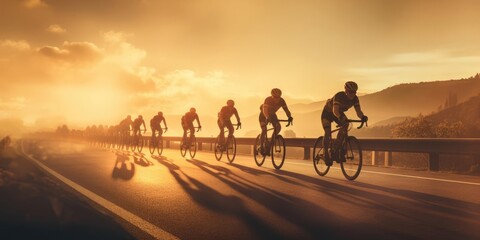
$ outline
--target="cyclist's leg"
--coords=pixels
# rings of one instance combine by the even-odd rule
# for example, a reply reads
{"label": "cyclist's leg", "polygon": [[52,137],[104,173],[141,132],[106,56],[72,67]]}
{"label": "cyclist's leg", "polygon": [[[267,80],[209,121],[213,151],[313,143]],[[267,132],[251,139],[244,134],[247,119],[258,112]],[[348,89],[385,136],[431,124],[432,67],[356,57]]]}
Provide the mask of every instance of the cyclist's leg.
{"label": "cyclist's leg", "polygon": [[281,130],[281,126],[279,122],[278,118],[276,114],[271,114],[273,115],[269,116],[269,120],[274,128],[274,130],[272,134],[272,142],[274,138],[274,137],[278,135],[279,134]]}
{"label": "cyclist's leg", "polygon": [[224,139],[224,127],[221,120],[219,118],[217,121],[217,124],[220,130],[219,137],[219,141],[220,145],[224,145],[223,144],[225,140]]}
{"label": "cyclist's leg", "polygon": [[161,126],[158,126],[157,129],[159,138],[160,137],[162,137],[163,133],[163,128],[162,130]]}
{"label": "cyclist's leg", "polygon": [[331,124],[334,120],[334,118],[333,113],[329,112],[324,109],[321,116],[322,126],[325,132],[323,142],[324,150],[324,154],[325,160],[327,165],[331,165],[332,163],[329,152],[329,145],[331,141]]}
{"label": "cyclist's leg", "polygon": [[[338,152],[340,149],[347,135],[348,129],[348,124],[345,125],[341,126],[340,125],[340,129],[337,134],[337,139],[334,144],[334,148],[333,146],[335,156],[338,156]],[[344,113],[341,113],[343,118],[347,119]],[[340,120],[339,122],[337,118],[337,123],[340,124]]]}
{"label": "cyclist's leg", "polygon": [[193,122],[189,124],[190,136],[189,143],[192,143],[194,135],[195,135],[195,129],[193,123]]}
{"label": "cyclist's leg", "polygon": [[267,124],[268,124],[266,119],[262,112],[261,114],[260,112],[259,119],[259,123],[261,128],[260,143],[261,143],[260,150],[263,155],[264,153],[264,148],[265,148],[264,144],[266,139],[267,129]]}
{"label": "cyclist's leg", "polygon": [[229,120],[228,120],[224,122],[224,124],[227,128],[229,131],[229,135],[228,133],[229,138],[231,136],[233,136],[235,130],[234,129],[232,122]]}
{"label": "cyclist's leg", "polygon": [[185,143],[187,138],[187,134],[188,126],[184,123],[182,123],[183,132],[183,136],[182,138],[185,145]]}

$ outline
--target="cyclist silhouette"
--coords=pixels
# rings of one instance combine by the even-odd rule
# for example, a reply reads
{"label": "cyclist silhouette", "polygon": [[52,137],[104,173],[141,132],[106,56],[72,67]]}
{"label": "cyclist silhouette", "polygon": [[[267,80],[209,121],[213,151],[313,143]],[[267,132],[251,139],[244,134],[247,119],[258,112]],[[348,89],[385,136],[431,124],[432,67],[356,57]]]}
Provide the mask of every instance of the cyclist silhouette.
{"label": "cyclist silhouette", "polygon": [[162,112],[161,111],[150,120],[150,126],[152,130],[152,137],[156,136],[155,135],[155,132],[158,131],[159,136],[162,136],[163,132],[163,130],[161,127],[161,122],[163,122],[165,127],[165,131],[169,130],[168,129],[167,124]]}
{"label": "cyclist silhouette", "polygon": [[[345,112],[353,106],[355,109],[357,116],[363,121],[367,121],[368,117],[362,112],[360,105],[358,96],[355,95],[358,89],[358,85],[352,81],[347,81],[344,86],[345,91],[339,92],[326,102],[325,106],[322,112],[321,119],[323,128],[325,132],[323,142],[323,146],[327,146],[330,142],[331,138],[331,124],[333,121],[337,123],[341,127],[337,135],[337,139],[334,144],[333,148],[335,152],[332,154],[337,157],[338,146],[337,148],[337,143],[341,143],[347,134],[348,128],[348,124],[347,119]],[[326,165],[331,166],[332,164],[332,160],[328,152],[328,147],[324,147],[324,153]],[[343,153],[341,157],[344,157]]]}
{"label": "cyclist silhouette", "polygon": [[145,122],[142,115],[139,115],[133,122],[132,124],[133,136],[137,136],[140,130],[141,125],[143,125],[144,129],[144,133],[146,131],[146,127]]}
{"label": "cyclist silhouette", "polygon": [[259,117],[259,121],[261,126],[262,131],[261,138],[261,142],[264,142],[266,135],[267,130],[266,125],[270,122],[274,128],[274,130],[272,134],[272,138],[278,134],[279,134],[281,130],[281,126],[277,117],[276,112],[282,107],[288,117],[288,121],[292,123],[293,119],[285,101],[281,96],[283,92],[277,88],[273,88],[271,91],[271,96],[267,97],[264,102],[261,106],[261,113]]}
{"label": "cyclist silhouette", "polygon": [[218,118],[217,123],[220,129],[220,143],[224,143],[225,142],[224,135],[224,128],[226,127],[229,131],[229,137],[233,135],[234,131],[234,128],[230,119],[233,115],[235,115],[237,122],[238,126],[241,126],[240,118],[237,109],[233,106],[235,105],[234,101],[230,99],[230,100],[227,101],[227,105],[221,108],[220,112],[218,114]]}
{"label": "cyclist silhouette", "polygon": [[120,122],[118,126],[119,127],[118,131],[119,129],[120,134],[124,136],[128,136],[129,135],[130,127],[131,126],[133,122],[130,115],[127,116],[127,117]]}
{"label": "cyclist silhouette", "polygon": [[199,131],[201,128],[201,126],[199,118],[196,112],[196,109],[192,107],[188,113],[187,111],[183,117],[182,115],[181,121],[182,127],[184,131],[183,134],[183,139],[186,140],[187,130],[190,130],[190,141],[188,142],[191,142],[193,135],[194,137],[195,131],[193,121],[196,120],[198,125]]}

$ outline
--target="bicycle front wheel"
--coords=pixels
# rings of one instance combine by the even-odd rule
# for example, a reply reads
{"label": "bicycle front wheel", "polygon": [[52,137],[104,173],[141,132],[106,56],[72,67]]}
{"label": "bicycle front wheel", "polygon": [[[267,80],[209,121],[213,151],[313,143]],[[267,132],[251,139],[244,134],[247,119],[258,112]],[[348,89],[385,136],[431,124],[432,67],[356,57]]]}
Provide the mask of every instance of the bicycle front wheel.
{"label": "bicycle front wheel", "polygon": [[218,160],[216,161],[220,161],[223,154],[223,152],[221,148],[220,140],[220,136],[219,135],[216,139],[214,147],[215,158]]}
{"label": "bicycle front wheel", "polygon": [[275,169],[279,169],[283,166],[285,158],[286,152],[285,146],[285,142],[284,138],[280,135],[277,135],[273,144],[274,144],[271,148],[271,152],[272,162]]}
{"label": "bicycle front wheel", "polygon": [[144,140],[142,135],[138,135],[140,136],[137,136],[137,150],[140,154],[143,149],[144,145]]}
{"label": "bicycle front wheel", "polygon": [[315,170],[316,171],[318,175],[323,176],[327,174],[331,166],[327,166],[325,162],[325,150],[323,146],[323,137],[319,137],[316,141],[314,146],[313,153],[313,163]]}
{"label": "bicycle front wheel", "polygon": [[162,137],[159,137],[157,141],[156,140],[157,145],[156,146],[158,155],[161,156],[163,152],[163,141]]}
{"label": "bicycle front wheel", "polygon": [[236,154],[236,140],[234,136],[232,135],[228,137],[226,145],[227,145],[226,147],[227,157],[230,163],[231,163],[234,161]]}
{"label": "bicycle front wheel", "polygon": [[[261,140],[261,135],[259,134],[256,139],[253,151],[254,158],[257,165],[258,166],[262,166],[265,160],[266,156],[266,154],[262,153],[261,148],[262,145]],[[264,152],[266,151],[265,149]]]}
{"label": "bicycle front wheel", "polygon": [[341,156],[345,156],[345,159],[340,160],[342,172],[345,177],[349,180],[355,180],[359,175],[363,164],[362,153],[361,147],[359,142],[354,136],[349,136],[346,140],[344,146],[342,147],[342,151]]}
{"label": "bicycle front wheel", "polygon": [[189,152],[192,159],[195,157],[197,148],[196,137],[194,136],[192,136],[191,142],[189,148]]}

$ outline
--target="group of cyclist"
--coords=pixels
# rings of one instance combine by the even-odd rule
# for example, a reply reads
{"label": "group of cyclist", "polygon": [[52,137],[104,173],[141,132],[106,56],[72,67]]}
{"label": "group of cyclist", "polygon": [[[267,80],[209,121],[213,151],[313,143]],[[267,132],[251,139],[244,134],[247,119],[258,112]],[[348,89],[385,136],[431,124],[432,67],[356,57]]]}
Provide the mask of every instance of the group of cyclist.
{"label": "group of cyclist", "polygon": [[[357,115],[362,121],[368,121],[368,117],[362,112],[358,96],[356,94],[359,86],[353,81],[347,81],[344,86],[344,90],[337,93],[331,98],[327,100],[321,115],[321,122],[325,132],[323,140],[324,146],[331,141],[331,123],[334,122],[340,127],[335,143],[341,142],[347,134],[348,119],[344,113],[353,106]],[[272,134],[272,138],[280,133],[281,127],[279,120],[276,113],[281,107],[287,116],[289,124],[293,122],[293,118],[285,100],[282,97],[282,91],[276,87],[271,90],[271,96],[267,97],[260,106],[259,121],[261,132],[261,141],[263,142],[267,132],[267,124],[272,124],[274,130]],[[237,127],[241,126],[240,118],[234,101],[230,99],[226,103],[219,111],[217,123],[220,130],[219,136],[221,142],[225,142],[224,132],[227,127],[229,137],[234,134],[235,130],[230,118],[234,115],[237,121]],[[191,132],[188,139],[192,139],[195,133],[195,129],[201,130],[201,125],[200,120],[195,108],[191,107],[189,111],[184,114],[181,119],[181,123],[183,130],[183,139],[187,139],[187,131]],[[129,115],[117,125],[117,131],[121,134],[129,134],[130,126],[134,136],[138,135],[143,124],[143,131],[146,132],[146,124],[141,114],[134,121]],[[164,131],[160,124],[163,122],[166,132],[168,129],[167,124],[162,112],[158,112],[150,121],[150,127],[152,131],[152,138],[157,133],[161,137]],[[328,152],[328,148],[324,148],[325,163],[330,166],[332,164],[331,155],[337,155],[338,147],[334,145],[332,148],[335,152],[330,155]],[[268,154],[262,145],[262,153]],[[194,121],[197,122],[198,127],[194,127]]]}

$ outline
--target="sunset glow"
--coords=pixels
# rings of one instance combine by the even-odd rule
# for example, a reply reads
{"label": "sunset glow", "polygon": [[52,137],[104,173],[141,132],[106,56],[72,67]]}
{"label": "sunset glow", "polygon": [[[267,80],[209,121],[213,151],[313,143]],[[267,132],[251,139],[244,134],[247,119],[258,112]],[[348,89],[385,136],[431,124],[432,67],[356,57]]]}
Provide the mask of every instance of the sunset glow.
{"label": "sunset glow", "polygon": [[3,0],[0,12],[0,118],[21,120],[26,125],[38,127],[54,127],[62,122],[80,128],[90,124],[116,124],[127,114],[144,114],[148,118],[160,109],[167,114],[182,114],[193,105],[203,114],[214,117],[226,100],[231,98],[236,100],[239,111],[245,116],[256,115],[258,107],[273,86],[282,88],[289,104],[325,100],[341,89],[346,80],[356,80],[360,85],[360,93],[371,93],[399,83],[441,80],[474,76],[480,65],[480,16],[478,12],[480,2],[472,1],[324,1],[298,1],[280,4],[276,1],[193,1],[189,2],[177,1],[124,0],[118,1]]}

